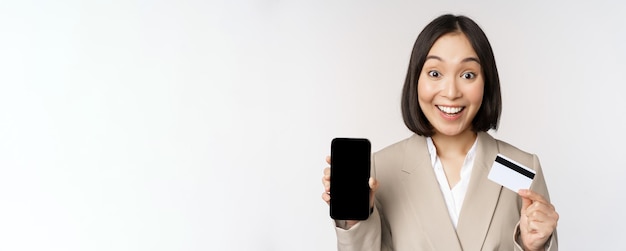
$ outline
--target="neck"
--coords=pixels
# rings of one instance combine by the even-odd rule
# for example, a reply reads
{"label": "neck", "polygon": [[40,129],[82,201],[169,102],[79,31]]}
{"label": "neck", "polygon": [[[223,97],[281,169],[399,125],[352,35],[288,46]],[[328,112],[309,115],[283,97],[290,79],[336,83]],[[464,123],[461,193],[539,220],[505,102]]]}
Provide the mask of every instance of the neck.
{"label": "neck", "polygon": [[460,134],[452,136],[444,135],[440,133],[436,133],[431,137],[435,145],[437,150],[437,154],[442,157],[452,155],[460,155],[465,156],[471,148],[475,141],[477,137],[477,133],[470,130],[468,130]]}

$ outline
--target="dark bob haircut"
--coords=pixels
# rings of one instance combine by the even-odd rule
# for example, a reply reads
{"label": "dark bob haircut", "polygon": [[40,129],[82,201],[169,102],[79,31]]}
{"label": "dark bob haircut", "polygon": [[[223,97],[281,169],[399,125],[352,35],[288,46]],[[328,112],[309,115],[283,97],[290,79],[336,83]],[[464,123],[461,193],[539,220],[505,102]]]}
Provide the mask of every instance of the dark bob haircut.
{"label": "dark bob haircut", "polygon": [[484,90],[482,104],[472,122],[472,130],[476,132],[497,129],[502,108],[500,85],[498,73],[491,45],[483,31],[474,21],[467,17],[447,14],[435,19],[424,28],[415,41],[410,60],[407,74],[402,93],[401,104],[403,120],[408,128],[416,134],[424,136],[431,136],[435,133],[431,124],[425,116],[418,102],[418,81],[424,64],[431,48],[437,39],[446,34],[459,32],[465,35],[478,56],[482,71],[484,83]]}

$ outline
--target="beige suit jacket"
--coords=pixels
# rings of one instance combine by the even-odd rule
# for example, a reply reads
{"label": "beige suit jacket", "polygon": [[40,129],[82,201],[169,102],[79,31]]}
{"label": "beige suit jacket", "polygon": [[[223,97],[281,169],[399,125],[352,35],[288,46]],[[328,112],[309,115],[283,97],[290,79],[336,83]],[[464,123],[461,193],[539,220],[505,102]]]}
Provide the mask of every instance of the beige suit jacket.
{"label": "beige suit jacket", "polygon": [[[372,164],[372,175],[381,183],[375,195],[376,199],[374,211],[368,220],[359,222],[348,230],[336,227],[338,246],[338,250],[400,250],[474,251],[479,250],[522,250],[516,239],[522,202],[518,194],[491,181],[487,177],[496,157],[500,153],[536,171],[531,190],[539,193],[549,200],[548,192],[540,165],[536,156],[522,151],[504,142],[495,139],[485,132],[479,132],[478,136],[476,157],[468,189],[460,213],[457,229],[455,230],[431,163],[425,137],[416,135],[394,144],[374,154]],[[546,250],[554,251],[558,249],[556,231],[546,245]]]}

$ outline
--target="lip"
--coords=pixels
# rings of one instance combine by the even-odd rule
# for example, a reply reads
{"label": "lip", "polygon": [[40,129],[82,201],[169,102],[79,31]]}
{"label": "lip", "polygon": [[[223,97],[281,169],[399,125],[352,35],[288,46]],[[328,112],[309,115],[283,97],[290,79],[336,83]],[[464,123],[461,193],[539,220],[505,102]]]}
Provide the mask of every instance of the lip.
{"label": "lip", "polygon": [[[442,118],[449,121],[453,121],[456,120],[462,116],[466,110],[464,106],[452,105],[436,105],[435,108],[439,113]],[[451,107],[462,107],[463,109],[459,112],[453,115],[448,114],[440,110],[438,106]]]}

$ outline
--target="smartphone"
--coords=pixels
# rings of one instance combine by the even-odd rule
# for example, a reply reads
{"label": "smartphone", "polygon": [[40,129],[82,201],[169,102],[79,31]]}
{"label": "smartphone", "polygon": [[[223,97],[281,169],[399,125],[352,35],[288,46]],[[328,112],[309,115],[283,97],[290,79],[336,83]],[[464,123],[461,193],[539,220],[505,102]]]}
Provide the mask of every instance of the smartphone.
{"label": "smartphone", "polygon": [[369,198],[370,190],[368,182],[370,177],[371,145],[369,139],[357,138],[334,138],[331,143],[331,153],[330,214],[331,218],[338,220],[364,220],[368,218],[370,213],[370,207]]}

